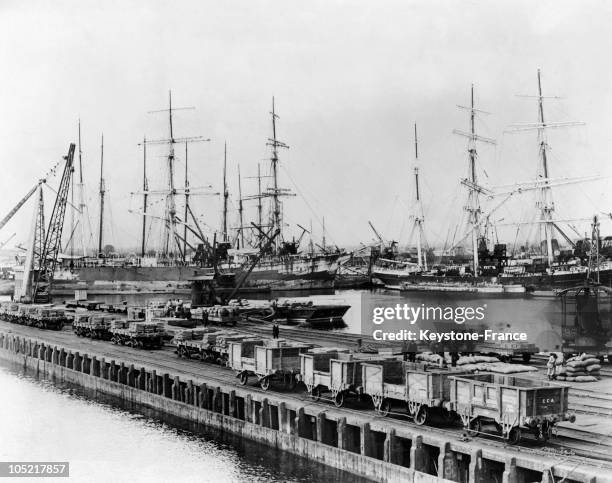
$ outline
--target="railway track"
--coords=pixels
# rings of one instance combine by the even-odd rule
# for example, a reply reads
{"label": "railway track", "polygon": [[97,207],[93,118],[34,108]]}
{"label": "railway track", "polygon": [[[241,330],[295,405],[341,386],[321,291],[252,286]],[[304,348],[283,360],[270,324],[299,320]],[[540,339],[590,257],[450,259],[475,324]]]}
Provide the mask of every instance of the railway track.
{"label": "railway track", "polygon": [[[227,384],[240,386],[233,372],[227,368],[195,360],[180,359],[175,355],[173,346],[166,346],[160,350],[140,350],[108,343],[103,341],[79,338],[68,330],[57,332],[45,331],[0,321],[0,327],[16,334],[36,339],[43,338],[48,342],[62,346],[67,349],[105,358],[107,361],[115,359],[139,368],[154,369],[159,372],[174,372],[182,378]],[[598,435],[580,429],[564,428],[555,440],[545,447],[526,441],[517,446],[510,446],[496,438],[484,435],[482,439],[486,439],[488,444],[501,448],[507,448],[511,451],[533,454],[575,462],[577,466],[601,467],[612,470],[612,438],[602,438]],[[289,398],[305,406],[313,406],[323,411],[335,411],[378,419],[383,418],[371,408],[360,409],[349,406],[339,410],[329,403],[313,401],[306,392],[282,392],[273,390],[272,394],[282,394],[285,399]],[[464,440],[463,428],[421,427],[420,431],[429,431],[459,440]],[[396,416],[393,423],[411,428],[415,427],[408,416]],[[261,394],[271,394],[256,386],[249,385],[249,390]]]}

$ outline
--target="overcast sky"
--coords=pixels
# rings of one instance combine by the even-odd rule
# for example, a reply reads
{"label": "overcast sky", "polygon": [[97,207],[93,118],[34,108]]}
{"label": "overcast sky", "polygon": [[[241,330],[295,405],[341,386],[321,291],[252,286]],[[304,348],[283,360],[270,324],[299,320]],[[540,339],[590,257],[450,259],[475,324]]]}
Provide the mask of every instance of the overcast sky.
{"label": "overcast sky", "polygon": [[[498,140],[497,146],[479,146],[479,175],[482,183],[492,186],[533,179],[537,175],[538,151],[535,133],[506,134],[510,123],[537,121],[536,102],[516,95],[537,93],[537,69],[541,68],[544,94],[564,98],[545,102],[546,117],[552,121],[584,121],[587,125],[549,132],[551,176],[612,175],[610,129],[612,70],[607,56],[611,46],[612,5],[605,1],[321,1],[299,2],[275,1],[73,1],[40,2],[3,0],[0,4],[0,88],[2,165],[0,213],[2,217],[76,140],[78,118],[82,123],[83,167],[92,232],[96,233],[101,132],[105,139],[105,174],[109,204],[105,240],[118,246],[137,247],[140,239],[139,217],[127,211],[140,209],[140,198],[129,195],[142,184],[142,152],[138,145],[144,135],[153,140],[167,136],[167,118],[147,111],[166,108],[169,89],[175,105],[197,107],[175,113],[176,136],[204,135],[212,141],[190,147],[191,186],[211,185],[221,191],[223,144],[227,141],[232,208],[237,206],[237,164],[245,177],[256,175],[258,162],[268,171],[271,98],[276,96],[279,138],[291,147],[281,152],[280,183],[299,195],[285,200],[284,210],[290,236],[312,222],[316,237],[321,235],[321,219],[325,217],[328,242],[351,246],[374,238],[367,223],[370,219],[385,237],[407,241],[414,195],[412,172],[414,165],[413,124],[417,122],[427,238],[431,245],[443,245],[460,221],[465,197],[458,180],[467,175],[466,140],[451,133],[454,128],[468,129],[468,114],[455,106],[469,103],[470,84],[475,84],[477,106],[491,113],[476,120],[479,133]],[[612,211],[609,179],[556,190],[557,218],[587,218],[597,213]],[[534,218],[534,199],[527,196],[510,202],[495,214],[504,223]],[[219,227],[220,197],[206,196],[193,199],[194,209],[211,230]],[[0,233],[0,242],[17,231],[16,241],[26,241],[32,208],[29,202]],[[158,148],[149,150],[150,186],[163,186],[166,150]],[[182,184],[184,165],[183,148],[177,149],[177,177]],[[513,243],[517,229],[500,227],[500,236]],[[255,180],[243,179],[243,195],[255,194]],[[575,221],[574,228],[581,233],[588,229],[588,221]],[[246,219],[255,217],[254,202],[247,202]],[[612,234],[610,219],[602,220],[603,234]],[[45,192],[49,211],[53,192]]]}

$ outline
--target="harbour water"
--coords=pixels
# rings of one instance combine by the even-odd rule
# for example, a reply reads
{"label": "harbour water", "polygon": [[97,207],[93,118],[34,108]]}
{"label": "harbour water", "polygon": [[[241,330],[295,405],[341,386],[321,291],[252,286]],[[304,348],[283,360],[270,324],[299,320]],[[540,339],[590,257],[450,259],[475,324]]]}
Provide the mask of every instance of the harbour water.
{"label": "harbour water", "polygon": [[[347,327],[338,330],[354,333],[371,334],[369,330],[364,330],[363,324],[369,324],[370,308],[374,306],[387,306],[397,304],[405,304],[416,306],[423,304],[427,307],[445,306],[485,306],[485,318],[482,322],[489,328],[496,331],[512,330],[526,333],[529,341],[537,346],[542,351],[560,350],[561,342],[562,306],[560,298],[553,295],[541,296],[528,294],[518,295],[480,295],[457,293],[400,292],[392,290],[378,289],[374,290],[339,290],[332,294],[319,294],[311,295],[307,298],[316,303],[333,303],[346,304],[351,306],[344,318]],[[135,303],[146,303],[149,299],[162,300],[169,298],[181,298],[181,295],[160,295],[130,294],[118,295],[90,295],[91,299],[111,303],[126,301],[130,304]],[[609,298],[600,304],[601,318],[609,321],[611,315]],[[307,297],[308,293],[285,292],[279,299],[288,298]],[[63,301],[67,297],[60,297],[56,301]],[[464,327],[469,328],[470,324],[466,323]]]}
{"label": "harbour water", "polygon": [[41,379],[25,374],[19,369],[0,365],[0,410],[4,416],[0,449],[0,461],[69,461],[71,480],[82,482],[137,482],[170,481],[199,482],[357,482],[366,480],[260,445],[221,434],[215,434],[198,431],[197,435],[175,424],[160,421],[153,413],[145,415],[129,411],[110,400],[91,399],[78,388]]}

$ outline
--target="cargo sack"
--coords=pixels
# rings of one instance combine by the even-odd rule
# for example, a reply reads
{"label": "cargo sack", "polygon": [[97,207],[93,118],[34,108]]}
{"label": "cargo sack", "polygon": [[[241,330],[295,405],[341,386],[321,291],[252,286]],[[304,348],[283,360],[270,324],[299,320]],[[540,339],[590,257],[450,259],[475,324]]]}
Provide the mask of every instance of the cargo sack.
{"label": "cargo sack", "polygon": [[584,362],[585,366],[589,366],[595,364],[599,365],[600,364],[600,360],[596,358],[591,358],[584,360]]}
{"label": "cargo sack", "polygon": [[586,369],[587,372],[591,373],[594,371],[600,371],[601,367],[601,365],[597,364],[594,364],[587,366]]}
{"label": "cargo sack", "polygon": [[597,378],[593,376],[579,376],[577,377],[576,378],[576,382],[596,382],[597,380]]}
{"label": "cargo sack", "polygon": [[573,376],[580,374],[586,374],[586,372],[584,368],[567,368],[566,370],[566,374],[569,375],[575,375]]}
{"label": "cargo sack", "polygon": [[[570,376],[569,376],[564,379],[568,382],[574,382],[576,381],[576,377]],[[583,377],[585,376],[581,376],[579,377]]]}
{"label": "cargo sack", "polygon": [[559,375],[561,376],[557,376],[557,380],[564,381],[566,380],[566,377],[563,375]]}

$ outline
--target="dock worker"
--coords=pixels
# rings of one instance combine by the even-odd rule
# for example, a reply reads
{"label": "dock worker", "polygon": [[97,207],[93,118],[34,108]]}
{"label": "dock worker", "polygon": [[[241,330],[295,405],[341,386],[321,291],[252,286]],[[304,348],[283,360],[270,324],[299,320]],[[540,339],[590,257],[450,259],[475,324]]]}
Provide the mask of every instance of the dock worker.
{"label": "dock worker", "polygon": [[272,328],[273,336],[274,339],[278,339],[279,335],[279,327],[277,323],[274,323]]}
{"label": "dock worker", "polygon": [[549,358],[547,362],[547,375],[549,380],[557,379],[556,378],[556,370],[557,354],[553,352],[554,353],[551,353]]}
{"label": "dock worker", "polygon": [[418,349],[417,345],[415,341],[410,341],[408,345],[407,352],[408,350],[408,361],[412,362],[416,362],[416,357]]}

